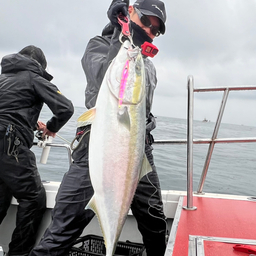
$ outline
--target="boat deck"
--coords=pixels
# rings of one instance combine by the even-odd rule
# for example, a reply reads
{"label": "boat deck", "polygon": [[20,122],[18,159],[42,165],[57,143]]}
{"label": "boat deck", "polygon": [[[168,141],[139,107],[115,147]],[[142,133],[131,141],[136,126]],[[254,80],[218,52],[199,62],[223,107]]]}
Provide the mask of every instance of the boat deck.
{"label": "boat deck", "polygon": [[235,251],[232,247],[237,244],[246,244],[256,249],[256,201],[215,198],[212,198],[196,196],[194,199],[194,205],[198,208],[195,210],[184,210],[182,206],[186,206],[187,202],[186,197],[182,197],[178,206],[165,256],[197,256],[202,255],[211,256],[231,256],[250,255],[243,252]]}

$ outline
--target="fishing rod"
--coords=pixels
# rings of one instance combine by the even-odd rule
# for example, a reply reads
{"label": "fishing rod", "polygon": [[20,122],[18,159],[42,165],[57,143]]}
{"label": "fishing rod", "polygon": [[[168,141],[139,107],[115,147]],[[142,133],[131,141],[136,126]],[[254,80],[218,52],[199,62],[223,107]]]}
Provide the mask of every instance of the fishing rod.
{"label": "fishing rod", "polygon": [[71,142],[70,142],[56,133],[57,138],[58,137],[69,144],[70,146]]}
{"label": "fishing rod", "polygon": [[[51,146],[46,146],[47,143],[52,143],[53,137],[49,136],[42,137],[43,131],[38,131],[35,135],[38,139],[39,140],[37,144],[39,147],[43,148],[40,160],[40,163],[45,164],[47,163],[48,158]],[[59,138],[68,143],[68,145],[69,147],[71,143],[67,140],[61,136],[56,133],[55,135]]]}
{"label": "fishing rod", "polygon": [[[42,138],[43,131],[42,133],[42,131],[38,131],[35,135],[39,140],[43,141],[46,140]],[[69,145],[72,143],[56,133],[57,138],[58,137],[69,144]]]}

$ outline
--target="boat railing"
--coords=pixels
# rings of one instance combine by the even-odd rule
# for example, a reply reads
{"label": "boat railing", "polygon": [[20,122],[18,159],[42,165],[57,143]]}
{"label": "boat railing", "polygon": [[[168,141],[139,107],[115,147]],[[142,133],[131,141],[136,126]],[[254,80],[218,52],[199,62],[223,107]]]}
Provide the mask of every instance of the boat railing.
{"label": "boat railing", "polygon": [[[188,82],[187,86],[188,92],[187,120],[187,139],[181,140],[158,140],[153,143],[160,144],[187,144],[187,206],[183,209],[192,210],[197,209],[193,204],[193,144],[209,144],[208,150],[202,173],[200,179],[196,194],[203,194],[203,188],[208,170],[214,148],[215,144],[220,143],[243,143],[256,142],[256,137],[246,138],[217,138],[221,122],[225,108],[228,97],[230,91],[235,91],[256,90],[256,86],[249,86],[223,87],[194,88],[194,81],[193,76],[188,76]],[[194,108],[194,92],[215,92],[218,91],[223,91],[223,96],[215,125],[211,139],[193,139],[193,130]]]}
{"label": "boat railing", "polygon": [[[188,104],[187,127],[187,142],[188,140],[187,149],[187,209],[194,209],[197,207],[193,207],[193,144],[198,143],[209,143],[209,146],[200,180],[198,185],[197,194],[203,194],[203,188],[208,170],[212,155],[214,147],[216,143],[241,143],[256,142],[256,137],[248,138],[227,138],[217,139],[217,137],[225,108],[228,97],[230,91],[235,91],[256,90],[256,86],[247,86],[225,87],[201,88],[194,88],[194,80],[192,76],[188,76]],[[215,125],[211,139],[201,140],[194,141],[193,137],[193,123],[194,101],[194,92],[215,92],[217,91],[223,91],[223,96]]]}
{"label": "boat railing", "polygon": [[[71,165],[72,161],[72,153],[70,145],[66,144],[46,143],[45,144],[43,147],[54,147],[65,148],[67,151],[68,155],[69,165]],[[39,146],[37,142],[33,142],[34,147],[35,145]],[[40,147],[42,147],[41,145]]]}
{"label": "boat railing", "polygon": [[[187,84],[188,94],[187,119],[187,139],[158,140],[154,140],[154,144],[187,144],[187,206],[183,208],[189,210],[193,210],[197,208],[193,204],[193,144],[209,144],[208,152],[206,158],[203,169],[196,194],[203,194],[203,188],[208,170],[212,155],[215,144],[220,143],[243,143],[256,142],[256,137],[246,138],[217,138],[218,133],[223,115],[228,97],[230,91],[235,91],[256,90],[256,86],[247,86],[225,87],[214,87],[198,88],[194,88],[194,81],[193,76],[188,76],[188,80]],[[218,91],[223,91],[223,96],[215,125],[211,139],[193,139],[193,129],[194,107],[194,92],[215,92]],[[69,160],[69,164],[73,163],[72,162],[72,153],[70,145],[64,144],[46,143],[45,147],[46,146],[57,147],[62,147],[67,149]],[[38,145],[35,141],[32,145]]]}

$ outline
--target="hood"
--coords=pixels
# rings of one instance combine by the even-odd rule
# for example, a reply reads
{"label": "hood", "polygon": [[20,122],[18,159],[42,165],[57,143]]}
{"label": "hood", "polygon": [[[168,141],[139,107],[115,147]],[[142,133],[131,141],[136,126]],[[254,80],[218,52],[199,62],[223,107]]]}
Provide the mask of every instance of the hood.
{"label": "hood", "polygon": [[41,76],[50,82],[53,78],[50,74],[46,72],[40,64],[35,60],[21,54],[17,53],[18,54],[11,54],[6,56],[2,58],[1,64],[2,68],[2,73],[9,73],[23,71],[30,71],[35,73]]}

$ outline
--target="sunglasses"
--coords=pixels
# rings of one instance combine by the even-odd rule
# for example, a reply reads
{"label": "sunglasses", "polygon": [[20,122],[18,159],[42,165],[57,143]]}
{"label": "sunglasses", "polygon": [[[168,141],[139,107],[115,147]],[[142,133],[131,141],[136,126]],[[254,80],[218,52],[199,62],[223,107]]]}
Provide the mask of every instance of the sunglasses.
{"label": "sunglasses", "polygon": [[147,16],[142,14],[142,13],[139,9],[135,8],[134,8],[139,17],[140,20],[142,24],[146,27],[150,28],[151,33],[155,36],[158,37],[160,34],[159,27],[158,27],[152,25],[150,20]]}

